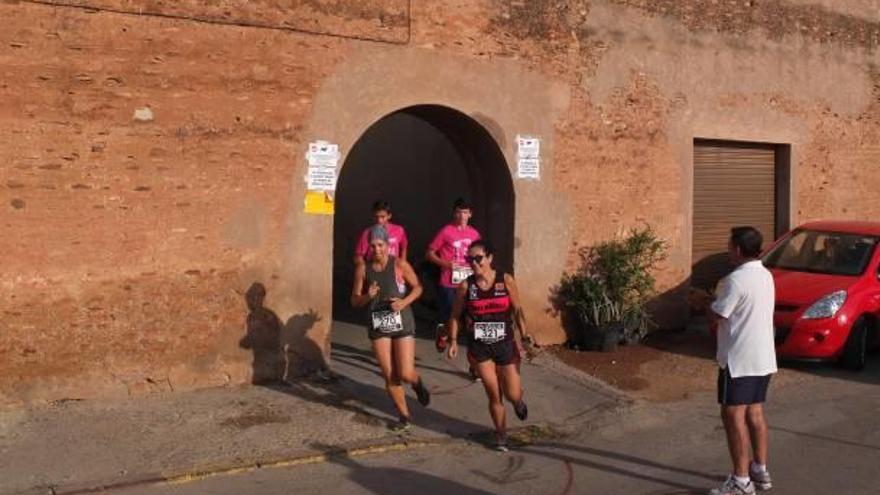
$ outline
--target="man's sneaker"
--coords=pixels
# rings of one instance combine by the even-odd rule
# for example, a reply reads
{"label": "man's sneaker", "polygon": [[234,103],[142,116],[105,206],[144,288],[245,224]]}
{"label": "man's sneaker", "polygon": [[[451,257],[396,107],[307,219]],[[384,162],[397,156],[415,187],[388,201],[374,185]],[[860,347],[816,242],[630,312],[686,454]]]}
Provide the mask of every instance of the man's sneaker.
{"label": "man's sneaker", "polygon": [[418,401],[422,406],[426,407],[429,405],[431,396],[429,390],[426,388],[421,379],[412,386],[417,396]]}
{"label": "man's sneaker", "polygon": [[525,421],[528,416],[528,409],[526,404],[524,400],[520,400],[514,404],[514,410],[516,415],[521,421]]}
{"label": "man's sneaker", "polygon": [[396,423],[392,424],[390,428],[393,433],[398,434],[404,434],[409,432],[412,428],[412,424],[409,418],[401,416]]}
{"label": "man's sneaker", "polygon": [[437,324],[435,331],[435,347],[438,353],[442,353],[445,352],[448,344],[448,338],[444,324]]}
{"label": "man's sneaker", "polygon": [[709,495],[751,495],[755,494],[755,489],[754,484],[750,481],[744,486],[738,483],[733,476],[729,476],[724,483],[718,487],[712,489],[709,493]]}
{"label": "man's sneaker", "polygon": [[752,482],[758,490],[764,491],[772,489],[772,480],[768,470],[759,468],[756,464],[752,463],[751,462],[749,469],[749,476]]}

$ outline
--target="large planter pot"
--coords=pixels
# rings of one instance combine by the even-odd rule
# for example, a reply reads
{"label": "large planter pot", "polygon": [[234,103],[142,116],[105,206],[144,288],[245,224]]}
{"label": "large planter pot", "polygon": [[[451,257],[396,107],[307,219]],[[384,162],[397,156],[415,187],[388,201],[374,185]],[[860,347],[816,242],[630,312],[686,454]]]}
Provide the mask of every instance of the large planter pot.
{"label": "large planter pot", "polygon": [[591,341],[590,348],[597,351],[608,352],[616,350],[618,345],[622,338],[623,332],[623,323],[616,323],[599,327],[592,326],[587,329],[585,334]]}
{"label": "large planter pot", "polygon": [[616,350],[619,343],[623,337],[624,324],[619,322],[598,326],[580,320],[580,334],[582,338],[583,347],[587,350],[607,352]]}

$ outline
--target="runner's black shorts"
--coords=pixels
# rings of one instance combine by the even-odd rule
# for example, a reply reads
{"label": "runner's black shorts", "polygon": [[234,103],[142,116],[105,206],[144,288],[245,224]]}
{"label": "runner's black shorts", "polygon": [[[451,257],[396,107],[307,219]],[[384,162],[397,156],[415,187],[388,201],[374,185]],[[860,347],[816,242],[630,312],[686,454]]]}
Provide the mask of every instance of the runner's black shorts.
{"label": "runner's black shorts", "polygon": [[718,403],[726,406],[759,404],[765,402],[771,375],[759,376],[745,376],[736,378],[732,378],[727,369],[719,369],[718,380]]}
{"label": "runner's black shorts", "polygon": [[514,339],[509,338],[494,343],[488,344],[471,339],[468,345],[468,357],[474,361],[480,363],[491,360],[497,365],[519,364],[520,360],[520,356],[516,345]]}

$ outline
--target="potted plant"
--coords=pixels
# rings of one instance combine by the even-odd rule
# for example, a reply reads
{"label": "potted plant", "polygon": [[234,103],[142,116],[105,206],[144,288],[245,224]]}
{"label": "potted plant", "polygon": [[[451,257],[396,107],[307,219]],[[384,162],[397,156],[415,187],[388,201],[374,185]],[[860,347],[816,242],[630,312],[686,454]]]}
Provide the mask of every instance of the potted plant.
{"label": "potted plant", "polygon": [[634,229],[622,238],[603,242],[579,250],[580,264],[574,272],[564,274],[556,292],[559,307],[568,312],[574,331],[570,338],[572,344],[594,350],[613,350],[622,339],[631,343],[640,341],[653,326],[647,306],[648,301],[655,295],[655,281],[652,271],[661,260],[665,258],[666,243],[658,238],[652,229],[647,226],[641,229]]}

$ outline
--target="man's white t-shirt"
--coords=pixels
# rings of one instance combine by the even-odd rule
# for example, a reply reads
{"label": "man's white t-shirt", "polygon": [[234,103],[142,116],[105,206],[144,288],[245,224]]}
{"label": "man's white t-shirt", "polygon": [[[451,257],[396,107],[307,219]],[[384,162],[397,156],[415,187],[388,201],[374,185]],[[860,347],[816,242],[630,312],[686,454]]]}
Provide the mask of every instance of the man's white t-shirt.
{"label": "man's white t-shirt", "polygon": [[763,265],[759,259],[742,264],[729,275],[720,281],[716,293],[716,299],[710,308],[721,317],[718,330],[717,360],[720,368],[727,368],[732,378],[747,376],[762,376],[777,372],[774,336],[773,316],[775,301],[775,289],[772,275]]}

